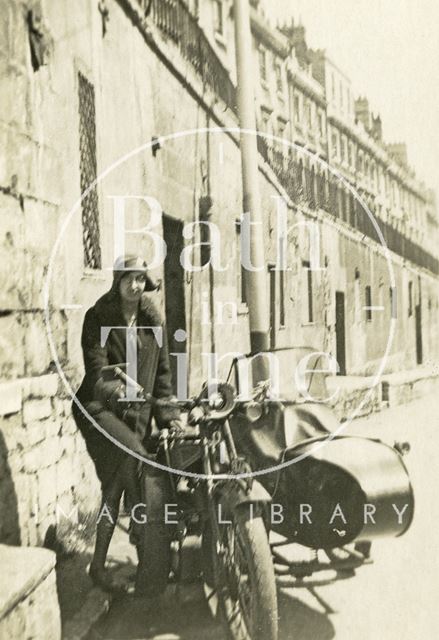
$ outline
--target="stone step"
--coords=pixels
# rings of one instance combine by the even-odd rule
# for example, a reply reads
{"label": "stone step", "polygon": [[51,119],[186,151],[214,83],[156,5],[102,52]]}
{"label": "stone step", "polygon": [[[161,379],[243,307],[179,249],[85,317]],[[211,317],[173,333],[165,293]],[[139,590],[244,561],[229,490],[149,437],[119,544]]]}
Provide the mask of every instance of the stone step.
{"label": "stone step", "polygon": [[0,563],[2,567],[2,574],[8,578],[0,582],[0,638],[33,638],[33,640],[59,640],[61,636],[61,626],[60,613],[57,594],[55,570],[56,557],[53,552],[43,548],[25,547],[16,547],[0,545]]}

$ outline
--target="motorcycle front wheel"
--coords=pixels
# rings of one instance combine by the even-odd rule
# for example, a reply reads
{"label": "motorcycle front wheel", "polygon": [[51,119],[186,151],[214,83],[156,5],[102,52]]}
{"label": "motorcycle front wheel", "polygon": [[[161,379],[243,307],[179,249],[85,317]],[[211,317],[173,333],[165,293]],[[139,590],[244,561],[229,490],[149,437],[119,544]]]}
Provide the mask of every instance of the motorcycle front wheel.
{"label": "motorcycle front wheel", "polygon": [[138,564],[135,585],[135,591],[137,596],[153,597],[162,595],[165,591],[168,581],[171,565],[171,539],[169,525],[164,521],[165,505],[169,498],[169,478],[164,474],[151,475],[144,473],[141,479],[141,495],[142,501],[146,506],[147,521],[138,527],[137,544]]}
{"label": "motorcycle front wheel", "polygon": [[278,623],[276,585],[272,558],[266,529],[262,517],[254,506],[255,515],[249,513],[248,505],[242,505],[222,519],[221,523],[207,523],[203,536],[204,580],[212,598],[216,598],[218,606],[217,615],[221,618],[231,640],[277,640]]}

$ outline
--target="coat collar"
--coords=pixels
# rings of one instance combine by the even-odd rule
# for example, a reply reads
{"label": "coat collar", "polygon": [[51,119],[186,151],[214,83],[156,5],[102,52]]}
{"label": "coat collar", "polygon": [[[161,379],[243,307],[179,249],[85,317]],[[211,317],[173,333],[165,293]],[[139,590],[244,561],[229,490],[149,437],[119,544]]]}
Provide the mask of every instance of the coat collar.
{"label": "coat collar", "polygon": [[[112,291],[109,291],[100,298],[95,304],[95,311],[101,326],[126,326],[126,322],[123,317],[121,309],[119,296]],[[137,324],[145,326],[160,327],[163,325],[163,319],[157,308],[147,294],[143,293],[139,302],[138,319]]]}

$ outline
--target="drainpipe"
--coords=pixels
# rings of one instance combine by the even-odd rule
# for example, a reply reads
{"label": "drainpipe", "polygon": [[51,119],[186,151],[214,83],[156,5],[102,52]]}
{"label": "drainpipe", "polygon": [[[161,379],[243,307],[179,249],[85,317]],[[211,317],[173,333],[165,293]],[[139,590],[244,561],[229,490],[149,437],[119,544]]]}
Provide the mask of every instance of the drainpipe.
{"label": "drainpipe", "polygon": [[[236,54],[238,111],[240,131],[240,145],[242,170],[243,212],[249,212],[252,224],[250,228],[250,251],[251,265],[262,268],[257,271],[243,269],[249,314],[250,341],[252,354],[269,349],[269,327],[266,285],[266,269],[264,255],[263,223],[258,178],[258,159],[255,110],[255,99],[253,83],[254,69],[248,0],[234,0],[235,48]],[[258,358],[255,363],[254,375],[259,380],[268,378],[267,359]],[[247,129],[251,133],[244,133]]]}

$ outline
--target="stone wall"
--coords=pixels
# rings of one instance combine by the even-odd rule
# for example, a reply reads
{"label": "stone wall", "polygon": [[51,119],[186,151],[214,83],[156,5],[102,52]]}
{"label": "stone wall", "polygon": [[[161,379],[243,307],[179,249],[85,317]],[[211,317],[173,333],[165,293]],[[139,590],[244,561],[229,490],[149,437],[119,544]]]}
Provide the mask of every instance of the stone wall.
{"label": "stone wall", "polygon": [[81,539],[85,539],[92,529],[92,518],[98,506],[99,490],[92,463],[86,454],[84,442],[71,417],[71,401],[60,391],[58,375],[54,373],[0,384],[0,410],[1,414],[0,449],[1,462],[0,503],[0,540],[6,544],[39,545],[46,544],[53,546],[57,541],[69,550],[76,547]]}

